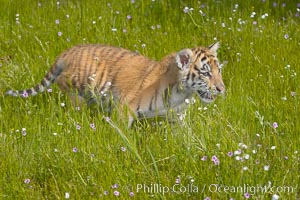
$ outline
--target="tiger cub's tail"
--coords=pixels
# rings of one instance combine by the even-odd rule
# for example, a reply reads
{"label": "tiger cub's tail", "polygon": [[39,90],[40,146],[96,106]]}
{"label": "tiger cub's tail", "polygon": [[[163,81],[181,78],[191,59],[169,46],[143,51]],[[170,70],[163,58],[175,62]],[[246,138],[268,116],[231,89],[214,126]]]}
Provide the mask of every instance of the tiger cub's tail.
{"label": "tiger cub's tail", "polygon": [[9,96],[19,97],[23,97],[25,98],[29,96],[34,96],[45,91],[45,89],[48,89],[54,83],[55,79],[59,76],[63,69],[63,65],[62,64],[60,65],[57,63],[55,63],[44,77],[41,82],[42,83],[38,84],[34,87],[28,88],[30,89],[16,90],[8,90],[5,94]]}

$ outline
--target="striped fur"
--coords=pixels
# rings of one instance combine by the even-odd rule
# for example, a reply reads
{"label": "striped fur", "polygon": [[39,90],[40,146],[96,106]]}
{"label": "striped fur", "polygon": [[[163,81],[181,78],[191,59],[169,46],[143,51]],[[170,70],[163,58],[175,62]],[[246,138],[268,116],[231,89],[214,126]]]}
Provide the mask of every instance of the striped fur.
{"label": "striped fur", "polygon": [[224,93],[225,89],[221,74],[221,66],[218,61],[217,56],[218,42],[208,47],[199,47],[191,49],[184,49],[176,53],[170,54],[158,62],[149,59],[137,53],[121,48],[99,45],[88,45],[76,46],[66,51],[59,56],[49,71],[38,85],[29,89],[17,91],[11,90],[7,91],[6,95],[25,97],[43,92],[54,83],[57,83],[61,90],[71,94],[75,92],[80,96],[85,98],[88,103],[95,101],[95,99],[100,97],[102,103],[111,99],[118,102],[122,105],[127,105],[130,110],[133,114],[129,116],[129,127],[136,117],[153,117],[157,115],[164,116],[171,110],[180,111],[184,104],[185,99],[190,98],[194,93],[198,94],[201,100],[209,104],[214,101],[218,93]]}

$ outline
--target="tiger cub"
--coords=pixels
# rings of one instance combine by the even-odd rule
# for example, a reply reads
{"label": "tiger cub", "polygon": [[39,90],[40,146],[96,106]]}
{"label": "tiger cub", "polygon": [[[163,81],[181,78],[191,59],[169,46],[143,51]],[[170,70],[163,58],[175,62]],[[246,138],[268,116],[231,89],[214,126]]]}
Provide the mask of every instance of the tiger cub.
{"label": "tiger cub", "polygon": [[104,102],[113,100],[118,102],[122,105],[126,105],[130,110],[128,126],[130,127],[135,119],[144,117],[149,118],[156,116],[166,116],[170,111],[179,112],[183,109],[186,99],[191,98],[194,93],[198,94],[201,100],[206,103],[212,103],[216,98],[217,94],[224,93],[225,89],[221,74],[221,66],[218,61],[217,54],[218,42],[206,47],[188,48],[172,54],[168,55],[159,62],[151,60],[135,52],[130,51],[126,49],[116,47],[99,45],[86,45],[76,46],[64,52],[60,55],[42,80],[41,83],[32,88],[18,91],[10,90],[5,93],[8,95],[26,97],[31,95],[35,95],[50,87],[53,83],[57,83],[61,90],[67,92],[71,95],[78,94],[78,98],[83,97],[89,104],[97,98]]}

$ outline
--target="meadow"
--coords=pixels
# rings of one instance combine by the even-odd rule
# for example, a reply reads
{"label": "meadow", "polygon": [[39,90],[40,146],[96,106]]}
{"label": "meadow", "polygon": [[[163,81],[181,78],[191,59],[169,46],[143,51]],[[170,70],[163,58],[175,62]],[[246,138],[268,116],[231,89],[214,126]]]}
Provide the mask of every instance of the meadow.
{"label": "meadow", "polygon": [[[146,0],[49,0],[34,1],[0,0],[0,199],[201,199],[205,200],[242,199],[300,199],[300,119],[300,78],[300,2],[276,0],[227,1],[213,0],[200,1]],[[16,98],[5,96],[6,90],[29,88],[39,82],[62,51],[77,44],[98,43],[124,47],[158,61],[169,53],[198,46],[207,46],[217,41],[221,44],[218,54],[219,61],[224,64],[222,75],[227,89],[225,97],[219,97],[213,104],[202,104],[195,95],[195,101],[190,101],[186,115],[181,116],[182,123],[171,123],[159,118],[137,122],[130,130],[115,110],[109,118],[96,107],[73,107],[68,98],[56,85],[44,93],[30,98]]]}

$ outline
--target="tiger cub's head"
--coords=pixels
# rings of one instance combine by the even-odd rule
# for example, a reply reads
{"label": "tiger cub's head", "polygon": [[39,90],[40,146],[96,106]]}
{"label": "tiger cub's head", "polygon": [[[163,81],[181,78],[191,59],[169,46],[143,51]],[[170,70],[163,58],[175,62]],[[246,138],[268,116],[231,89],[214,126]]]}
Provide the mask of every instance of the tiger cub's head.
{"label": "tiger cub's head", "polygon": [[177,53],[176,58],[176,62],[178,67],[180,71],[180,80],[183,86],[188,89],[195,91],[203,102],[209,103],[213,102],[216,98],[218,94],[223,94],[225,91],[225,86],[222,79],[221,70],[222,66],[219,62],[217,56],[217,50],[219,47],[219,42],[213,44],[206,48],[204,47],[199,47],[191,49],[184,49]]}

